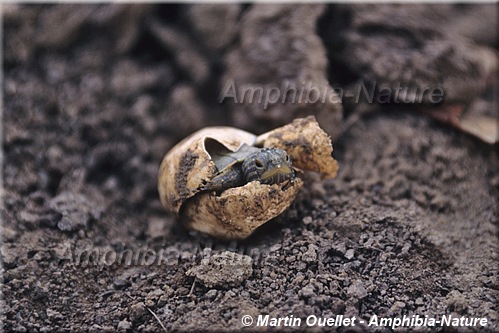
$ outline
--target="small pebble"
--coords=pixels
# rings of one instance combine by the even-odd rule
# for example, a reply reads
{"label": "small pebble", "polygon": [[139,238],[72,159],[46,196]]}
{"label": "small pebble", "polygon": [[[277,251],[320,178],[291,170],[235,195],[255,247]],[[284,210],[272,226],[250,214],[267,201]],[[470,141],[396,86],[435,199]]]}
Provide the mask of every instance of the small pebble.
{"label": "small pebble", "polygon": [[208,299],[212,300],[216,298],[217,294],[217,290],[216,289],[212,289],[208,291],[205,295]]}
{"label": "small pebble", "polygon": [[390,309],[394,314],[400,313],[400,312],[404,307],[405,309],[406,304],[405,303],[400,301],[396,301],[392,306]]}
{"label": "small pebble", "polygon": [[313,220],[311,216],[306,216],[308,217],[304,217],[303,220],[302,220],[305,225],[307,225],[313,222]]}
{"label": "small pebble", "polygon": [[131,327],[131,323],[125,319],[118,323],[117,330],[120,331],[126,331],[130,329]]}
{"label": "small pebble", "polygon": [[348,296],[353,297],[358,299],[362,299],[366,297],[368,294],[366,290],[362,281],[358,280],[356,280],[348,287],[347,292]]}
{"label": "small pebble", "polygon": [[118,278],[116,278],[113,280],[113,284],[114,288],[120,290],[125,289],[131,285],[131,284],[129,281]]}
{"label": "small pebble", "polygon": [[300,290],[299,295],[305,298],[309,298],[314,297],[316,296],[313,286],[310,284],[308,284]]}

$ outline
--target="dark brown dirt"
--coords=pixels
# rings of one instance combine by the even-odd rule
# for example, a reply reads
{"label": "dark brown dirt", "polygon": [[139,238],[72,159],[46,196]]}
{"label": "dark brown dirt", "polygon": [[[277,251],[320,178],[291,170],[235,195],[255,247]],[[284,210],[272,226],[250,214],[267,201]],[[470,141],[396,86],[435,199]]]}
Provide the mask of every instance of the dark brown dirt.
{"label": "dark brown dirt", "polygon": [[[372,26],[382,25],[370,6],[371,18],[360,15],[362,6],[320,6],[312,10],[296,9],[317,22],[299,30],[300,14],[287,21],[283,17],[293,11],[259,5],[230,5],[196,6],[170,5],[3,5],[4,51],[3,173],[1,322],[5,331],[131,331],[192,330],[232,331],[242,328],[242,315],[258,316],[333,317],[338,314],[369,320],[373,315],[392,318],[416,315],[435,318],[445,315],[488,318],[487,331],[499,330],[498,233],[499,157],[496,148],[402,105],[378,108],[336,134],[334,155],[341,167],[337,179],[322,181],[315,175],[304,175],[305,186],[290,210],[264,226],[244,242],[221,242],[185,229],[163,211],[156,188],[157,173],[163,155],[178,141],[202,126],[237,124],[258,134],[289,120],[279,105],[266,117],[254,106],[218,103],[223,77],[231,76],[254,83],[270,84],[263,69],[281,69],[279,79],[306,77],[313,81],[328,76],[345,86],[358,79],[381,79],[357,52],[381,52],[376,66],[383,66],[383,54],[372,40],[383,38],[383,28],[363,44],[365,30],[359,22],[370,19]],[[498,8],[448,5],[436,6],[437,18],[423,5],[395,9],[419,12],[415,17],[429,18],[424,28],[427,35],[416,35],[417,23],[407,22],[410,39],[417,37],[426,53],[425,36],[435,36],[454,51],[440,54],[438,59],[467,59],[461,44],[441,32],[450,29],[470,43],[497,50],[496,38],[482,33],[481,25],[492,26],[489,16],[474,15]],[[486,74],[465,60],[457,73],[446,73],[442,66],[426,74],[452,86],[452,76],[466,81],[468,68],[473,69],[473,82],[482,82]],[[338,123],[323,124],[331,132],[342,126],[341,120],[355,114],[356,107],[327,105],[320,120],[335,119]],[[255,36],[274,35],[269,41],[284,40],[266,53],[250,53]],[[452,17],[462,18],[463,7],[473,13],[465,23],[476,28],[460,31]],[[293,116],[321,112],[317,105],[293,107]],[[368,327],[366,323],[357,325],[357,330],[390,331],[389,327]],[[476,87],[465,98],[482,99],[484,88]],[[249,65],[260,66],[267,59],[269,65],[253,73]],[[266,23],[265,30],[251,26],[251,21]],[[351,38],[357,43],[342,49],[342,42]],[[454,327],[452,331],[480,331],[476,328]],[[396,47],[385,50],[390,57],[396,54]],[[404,18],[390,23],[404,25]],[[281,17],[274,27],[272,17]],[[284,61],[289,53],[294,63]],[[348,57],[353,66],[343,66]]]}

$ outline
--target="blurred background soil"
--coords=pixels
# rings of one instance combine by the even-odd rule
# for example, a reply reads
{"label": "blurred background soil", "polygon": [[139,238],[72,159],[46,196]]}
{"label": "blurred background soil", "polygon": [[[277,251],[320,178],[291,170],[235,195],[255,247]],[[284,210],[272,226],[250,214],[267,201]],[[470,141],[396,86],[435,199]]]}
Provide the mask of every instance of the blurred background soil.
{"label": "blurred background soil", "polygon": [[[275,5],[209,4],[17,5],[3,5],[3,123],[2,282],[1,318],[5,331],[154,331],[202,329],[221,331],[240,329],[243,314],[299,317],[345,315],[368,319],[373,315],[387,317],[452,315],[488,318],[490,332],[499,329],[497,240],[499,179],[497,147],[427,115],[451,109],[470,115],[497,117],[497,5],[479,5]],[[332,137],[340,170],[337,179],[322,181],[315,175],[304,175],[306,186],[289,210],[244,241],[224,243],[183,228],[162,209],[156,189],[157,173],[162,157],[174,144],[197,129],[212,125],[233,125],[258,134],[312,113]],[[342,103],[276,103],[264,111],[260,103],[219,102],[221,92],[228,81],[269,87],[282,82],[310,82],[351,89],[357,82],[389,88],[400,82],[411,87],[443,86],[446,101],[435,106],[425,100],[417,105],[356,103],[344,98]],[[113,255],[131,251],[144,258],[123,265]],[[94,251],[97,257],[85,258],[84,250]]]}

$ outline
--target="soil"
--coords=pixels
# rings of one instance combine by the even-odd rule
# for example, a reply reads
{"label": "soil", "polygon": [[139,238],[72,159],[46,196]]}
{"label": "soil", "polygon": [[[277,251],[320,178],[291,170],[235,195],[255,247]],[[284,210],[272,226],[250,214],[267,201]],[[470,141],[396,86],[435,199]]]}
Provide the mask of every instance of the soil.
{"label": "soil", "polygon": [[[296,30],[300,15],[292,16],[290,35],[280,33],[287,21],[277,21],[275,29],[250,29],[252,20],[272,23],[264,17],[290,12],[277,6],[263,11],[261,5],[3,5],[4,47],[3,177],[1,321],[5,331],[25,332],[68,331],[232,331],[242,329],[242,315],[303,318],[301,329],[327,331],[328,327],[307,328],[304,323],[306,316],[331,317],[342,315],[366,320],[353,330],[388,332],[392,328],[368,326],[371,317],[401,318],[405,315],[438,318],[443,315],[488,318],[487,331],[499,330],[498,235],[499,156],[496,148],[401,104],[379,107],[334,133],[356,109],[330,104],[318,119],[334,138],[334,156],[340,167],[337,178],[325,181],[313,174],[303,175],[305,185],[289,211],[263,226],[245,241],[223,242],[186,229],[162,209],[157,190],[157,174],[162,157],[177,142],[199,128],[212,125],[237,125],[260,134],[301,114],[319,112],[320,106],[293,108],[292,116],[283,114],[284,107],[273,107],[266,116],[256,107],[218,103],[222,77],[232,75],[242,81],[269,83],[264,71],[252,72],[245,62],[260,66],[247,44],[253,34],[273,33],[284,38],[308,40],[305,54],[295,58],[295,52],[305,51],[292,42],[276,45],[278,57],[260,56],[259,61],[268,61],[269,76],[322,78],[332,76],[338,84],[349,85],[360,71],[371,72],[360,59],[349,69],[339,66],[345,58],[358,56],[355,49],[338,50],[326,19],[349,10],[344,17],[355,18],[356,6],[320,6],[313,10],[295,9],[320,21],[318,35],[313,24]],[[477,32],[480,37],[466,36],[468,42],[498,50],[492,39]],[[352,30],[343,35],[362,45],[362,36],[348,20],[334,22]],[[272,71],[287,54],[286,47],[292,47],[293,64],[285,63],[282,71]],[[430,27],[441,32],[457,25],[450,18]],[[467,99],[482,99],[485,87],[471,91]],[[451,327],[452,331],[484,331],[479,327]],[[458,77],[466,79],[466,66],[459,67]],[[222,27],[210,18],[210,13],[225,23]],[[461,13],[462,6],[441,5]],[[466,55],[449,54],[450,59],[466,59]],[[344,332],[353,328],[342,326],[331,329]],[[482,17],[465,23],[479,25]],[[483,7],[467,7],[475,13]],[[473,83],[482,77],[474,72]],[[239,61],[243,72],[235,73]]]}

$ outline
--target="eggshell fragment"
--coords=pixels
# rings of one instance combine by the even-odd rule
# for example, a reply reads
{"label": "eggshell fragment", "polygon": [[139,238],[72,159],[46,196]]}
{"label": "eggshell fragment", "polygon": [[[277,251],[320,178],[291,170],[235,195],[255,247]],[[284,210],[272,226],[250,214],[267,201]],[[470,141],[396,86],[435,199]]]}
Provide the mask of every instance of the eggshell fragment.
{"label": "eggshell fragment", "polygon": [[303,170],[319,172],[325,178],[333,178],[337,175],[338,165],[332,156],[333,148],[332,143],[329,137],[321,128],[313,116],[310,116],[305,118],[295,119],[292,123],[258,136],[256,140],[255,145],[259,146],[280,148],[286,150],[288,154],[292,157],[294,166]]}

